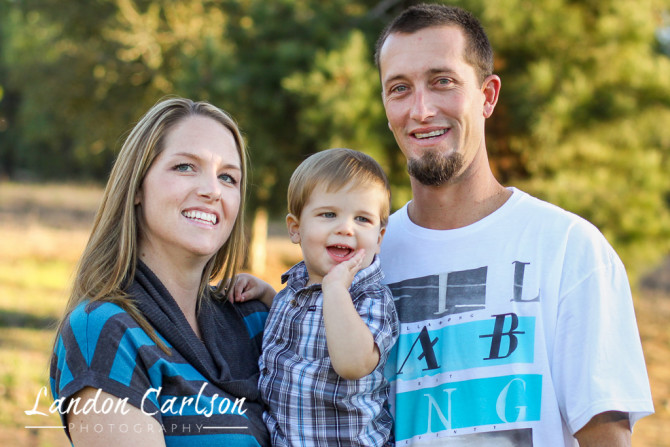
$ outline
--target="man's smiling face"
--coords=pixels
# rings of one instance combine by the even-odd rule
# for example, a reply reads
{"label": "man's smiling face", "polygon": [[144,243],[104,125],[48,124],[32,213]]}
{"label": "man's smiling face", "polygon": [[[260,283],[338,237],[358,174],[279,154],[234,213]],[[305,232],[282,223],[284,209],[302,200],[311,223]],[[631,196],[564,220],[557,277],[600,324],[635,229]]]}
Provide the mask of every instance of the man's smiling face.
{"label": "man's smiling face", "polygon": [[438,26],[423,29],[411,34],[395,33],[388,36],[380,51],[380,70],[384,104],[389,125],[401,150],[407,158],[410,174],[422,183],[438,186],[460,175],[469,167],[478,151],[484,148],[485,97],[475,69],[464,60],[465,39],[461,30],[454,26]]}

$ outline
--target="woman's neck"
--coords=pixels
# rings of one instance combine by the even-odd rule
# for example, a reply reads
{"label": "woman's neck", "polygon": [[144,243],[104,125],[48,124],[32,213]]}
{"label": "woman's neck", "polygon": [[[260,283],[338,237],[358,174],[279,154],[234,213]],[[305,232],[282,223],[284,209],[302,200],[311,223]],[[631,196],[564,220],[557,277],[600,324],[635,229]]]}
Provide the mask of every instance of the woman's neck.
{"label": "woman's neck", "polygon": [[168,291],[179,307],[194,332],[200,337],[200,332],[198,327],[196,314],[198,298],[198,294],[205,262],[201,260],[194,262],[184,258],[180,259],[174,256],[157,256],[149,249],[144,248],[139,250],[139,254],[140,260],[146,264],[158,278]]}

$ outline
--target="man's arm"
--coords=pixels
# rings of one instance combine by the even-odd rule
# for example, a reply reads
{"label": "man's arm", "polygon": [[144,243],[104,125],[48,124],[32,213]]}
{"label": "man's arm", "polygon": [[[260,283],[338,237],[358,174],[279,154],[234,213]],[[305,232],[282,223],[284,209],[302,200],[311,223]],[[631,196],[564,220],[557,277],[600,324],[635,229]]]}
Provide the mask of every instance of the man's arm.
{"label": "man's arm", "polygon": [[631,447],[631,434],[629,417],[627,413],[611,411],[599,414],[595,416],[582,428],[575,435],[580,447]]}
{"label": "man's arm", "polygon": [[364,253],[361,249],[353,258],[334,267],[324,278],[322,283],[323,299],[323,313],[328,352],[331,359],[331,363],[337,374],[345,379],[352,380],[359,379],[371,373],[378,364],[380,357],[380,352],[374,341],[371,331],[358,314],[348,290],[356,273],[360,268]]}

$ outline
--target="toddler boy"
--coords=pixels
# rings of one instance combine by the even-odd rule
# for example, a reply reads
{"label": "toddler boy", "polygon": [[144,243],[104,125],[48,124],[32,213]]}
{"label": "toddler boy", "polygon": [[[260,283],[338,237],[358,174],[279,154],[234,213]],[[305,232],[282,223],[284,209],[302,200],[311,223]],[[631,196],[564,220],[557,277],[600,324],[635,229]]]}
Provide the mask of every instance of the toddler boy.
{"label": "toddler boy", "polygon": [[289,213],[286,219],[291,242],[300,244],[304,259],[281,277],[286,287],[275,296],[266,324],[260,366],[259,388],[267,406],[264,418],[275,446],[323,446],[346,445],[382,446],[389,440],[392,422],[387,406],[389,386],[383,375],[384,364],[398,336],[398,321],[391,293],[380,281],[383,276],[377,256],[389,215],[390,193],[388,181],[382,169],[371,157],[353,150],[338,148],[320,152],[306,159],[292,175],[288,191]]}

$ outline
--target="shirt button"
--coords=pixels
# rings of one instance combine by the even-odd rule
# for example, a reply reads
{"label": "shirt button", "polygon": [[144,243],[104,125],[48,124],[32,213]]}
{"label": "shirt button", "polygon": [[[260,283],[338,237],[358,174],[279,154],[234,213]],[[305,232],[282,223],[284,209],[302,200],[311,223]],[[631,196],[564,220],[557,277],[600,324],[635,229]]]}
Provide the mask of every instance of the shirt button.
{"label": "shirt button", "polygon": [[298,304],[296,300],[294,299],[293,298],[290,302],[290,306],[292,307],[296,307]]}
{"label": "shirt button", "polygon": [[266,367],[264,367],[262,371],[262,374],[267,375],[269,372],[268,368]]}
{"label": "shirt button", "polygon": [[284,340],[282,339],[284,338],[279,337],[278,339],[277,337],[277,341],[276,339],[277,344],[282,344]]}

